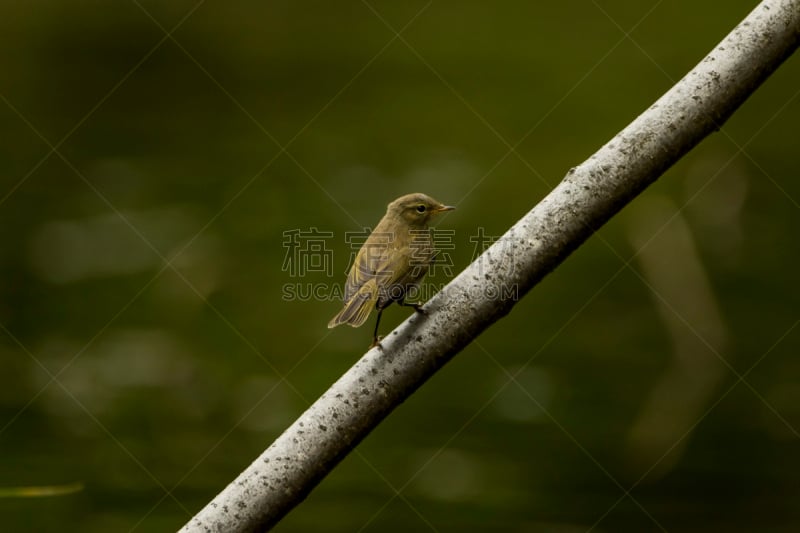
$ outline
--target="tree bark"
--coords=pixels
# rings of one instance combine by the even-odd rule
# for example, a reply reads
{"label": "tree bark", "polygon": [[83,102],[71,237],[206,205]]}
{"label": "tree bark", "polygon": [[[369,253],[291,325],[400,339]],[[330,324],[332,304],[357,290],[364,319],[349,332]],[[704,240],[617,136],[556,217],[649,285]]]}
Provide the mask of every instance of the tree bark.
{"label": "tree bark", "polygon": [[334,466],[395,408],[481,332],[509,312],[516,302],[601,226],[711,132],[716,131],[743,102],[797,47],[800,40],[800,0],[764,0],[709,54],[662,97],[586,161],[570,170],[558,186],[424,306],[428,316],[415,313],[382,341],[383,350],[371,349],[312,405],[267,450],[181,529],[185,532],[221,531],[238,532],[269,529],[306,497]]}

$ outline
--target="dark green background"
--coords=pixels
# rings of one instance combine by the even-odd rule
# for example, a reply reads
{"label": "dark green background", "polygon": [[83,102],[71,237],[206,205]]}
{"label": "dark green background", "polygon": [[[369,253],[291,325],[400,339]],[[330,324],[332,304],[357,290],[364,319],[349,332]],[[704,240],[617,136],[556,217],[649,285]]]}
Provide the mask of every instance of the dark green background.
{"label": "dark green background", "polygon": [[[755,5],[755,1],[370,2],[58,2],[4,2],[0,10],[0,325],[0,487],[85,483],[82,492],[57,498],[0,498],[3,531],[174,531],[229,482],[365,350],[373,327],[326,329],[338,301],[284,301],[285,283],[341,283],[350,253],[343,235],[377,223],[389,200],[407,192],[422,191],[459,208],[438,225],[455,232],[450,253],[456,273],[473,258],[472,234],[499,235],[547,193],[570,167],[583,161],[687,72]],[[798,146],[800,63],[793,57],[716,133],[686,157],[386,420],[275,530],[280,531],[796,531],[800,524],[800,373],[798,319]],[[330,230],[333,278],[320,271],[293,277],[283,269],[285,230]],[[384,313],[384,332],[398,324],[409,311],[395,307]],[[446,283],[448,275],[437,270],[429,281]]]}

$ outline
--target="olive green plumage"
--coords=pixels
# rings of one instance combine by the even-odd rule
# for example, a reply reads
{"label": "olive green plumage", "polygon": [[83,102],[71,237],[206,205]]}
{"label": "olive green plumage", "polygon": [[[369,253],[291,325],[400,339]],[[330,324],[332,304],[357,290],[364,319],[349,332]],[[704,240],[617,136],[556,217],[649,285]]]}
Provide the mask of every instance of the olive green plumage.
{"label": "olive green plumage", "polygon": [[328,324],[329,329],[344,323],[357,328],[365,322],[374,307],[379,312],[376,324],[373,345],[378,343],[377,330],[382,310],[393,302],[418,308],[417,304],[405,304],[404,300],[408,292],[418,285],[426,274],[436,253],[430,235],[428,224],[432,217],[439,213],[455,208],[446,206],[424,194],[415,193],[400,197],[389,204],[385,215],[374,229],[358,253],[347,279],[344,292],[344,307]]}

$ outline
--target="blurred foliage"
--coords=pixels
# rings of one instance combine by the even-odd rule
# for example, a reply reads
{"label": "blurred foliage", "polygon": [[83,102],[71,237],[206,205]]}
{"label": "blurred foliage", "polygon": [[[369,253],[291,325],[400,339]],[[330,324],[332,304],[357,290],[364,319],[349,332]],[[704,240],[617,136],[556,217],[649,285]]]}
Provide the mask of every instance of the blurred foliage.
{"label": "blurred foliage", "polygon": [[[459,207],[438,225],[454,232],[450,253],[455,273],[473,259],[478,230],[497,237],[550,190],[570,167],[581,162],[680,78],[757,3],[753,0],[712,1],[412,2],[62,2],[42,0],[0,6],[3,75],[0,79],[0,362],[0,487],[84,484],[86,490],[53,498],[0,499],[4,531],[174,531],[233,478],[365,350],[371,328],[325,328],[340,304],[330,299],[282,299],[287,284],[341,284],[350,254],[344,234],[374,225],[392,198],[418,190]],[[796,531],[800,525],[798,331],[798,143],[800,64],[792,57],[721,129],[680,162],[371,434],[276,531],[654,531]],[[318,269],[291,276],[286,264],[285,231],[328,231],[332,275]],[[409,311],[393,307],[383,315],[386,332]],[[440,269],[430,279],[440,285],[450,277]]]}

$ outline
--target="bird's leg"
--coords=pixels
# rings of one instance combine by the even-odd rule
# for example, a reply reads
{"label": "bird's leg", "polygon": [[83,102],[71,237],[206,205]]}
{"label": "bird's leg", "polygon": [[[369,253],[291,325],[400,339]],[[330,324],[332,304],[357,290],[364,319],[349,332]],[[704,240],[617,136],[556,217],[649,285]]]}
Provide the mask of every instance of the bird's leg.
{"label": "bird's leg", "polygon": [[375,328],[373,334],[373,341],[369,348],[373,348],[376,347],[381,350],[383,349],[380,343],[381,338],[378,336],[378,332],[380,320],[382,315],[383,308],[378,308],[378,313]]}

